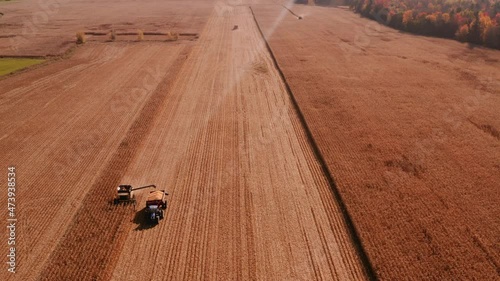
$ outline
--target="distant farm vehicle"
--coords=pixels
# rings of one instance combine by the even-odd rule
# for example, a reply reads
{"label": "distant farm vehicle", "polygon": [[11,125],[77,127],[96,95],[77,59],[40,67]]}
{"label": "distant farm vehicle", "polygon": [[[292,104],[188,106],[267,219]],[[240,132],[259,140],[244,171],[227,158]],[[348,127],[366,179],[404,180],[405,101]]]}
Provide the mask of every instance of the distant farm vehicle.
{"label": "distant farm vehicle", "polygon": [[161,190],[157,191],[151,191],[146,201],[146,210],[145,210],[148,217],[151,222],[158,224],[160,220],[164,218],[164,211],[167,207],[166,195],[169,195],[164,190]]}
{"label": "distant farm vehicle", "polygon": [[136,201],[135,196],[133,193],[134,191],[151,187],[157,188],[156,187],[155,185],[149,185],[136,188],[134,188],[130,185],[119,185],[117,189],[117,194],[114,200],[114,204],[121,204],[119,203],[127,204],[131,204],[131,203],[135,205]]}

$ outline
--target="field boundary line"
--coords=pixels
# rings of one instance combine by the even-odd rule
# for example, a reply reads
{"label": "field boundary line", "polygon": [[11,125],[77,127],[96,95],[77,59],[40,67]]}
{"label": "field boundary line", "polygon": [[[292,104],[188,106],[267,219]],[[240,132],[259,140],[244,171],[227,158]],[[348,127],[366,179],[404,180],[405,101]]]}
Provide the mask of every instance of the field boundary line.
{"label": "field boundary line", "polygon": [[304,115],[290,87],[266,38],[256,18],[253,8],[249,6],[255,23],[273,62],[274,67],[276,68],[283,83],[296,113],[305,132],[306,137],[315,157],[318,161],[322,171],[327,180],[329,186],[332,191],[341,211],[346,224],[349,237],[351,238],[362,264],[365,272],[369,280],[377,280],[377,277],[370,260],[364,249],[358,232],[356,228],[339,190],[322,154],[305,119]]}

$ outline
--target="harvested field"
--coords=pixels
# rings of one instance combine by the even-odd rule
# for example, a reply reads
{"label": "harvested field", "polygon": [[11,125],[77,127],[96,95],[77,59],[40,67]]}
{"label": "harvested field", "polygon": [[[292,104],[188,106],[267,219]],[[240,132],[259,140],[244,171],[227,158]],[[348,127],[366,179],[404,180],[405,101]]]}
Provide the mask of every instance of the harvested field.
{"label": "harvested field", "polygon": [[[387,29],[343,9],[296,5],[288,1],[216,1],[132,0],[86,1],[64,0],[43,9],[44,2],[21,0],[0,4],[0,56],[34,57],[55,55],[47,63],[0,78],[0,162],[3,169],[16,165],[16,275],[0,269],[0,280],[371,280],[415,280],[499,279],[499,239],[500,125],[498,117],[499,53],[451,41],[414,36]],[[145,202],[151,189],[134,191],[138,205],[112,205],[118,184],[154,185],[170,194],[164,220],[152,225],[146,215]],[[75,46],[75,33],[84,32],[88,42]],[[7,202],[6,189],[1,188],[0,201]],[[6,242],[0,248],[1,254],[10,252]]]}
{"label": "harvested field", "polygon": [[[199,33],[213,9],[213,0],[176,1],[172,0],[141,0],[140,2],[132,0],[81,1],[73,0],[50,0],[46,1],[30,0],[22,0],[1,4],[0,11],[4,15],[0,17],[0,55],[9,56],[18,56],[25,55],[36,56],[61,55],[74,45],[76,32],[82,31],[108,34],[112,29],[119,33],[135,33],[130,39],[134,40],[137,29],[152,33],[164,33],[168,31],[186,33]],[[93,40],[92,36],[88,36],[89,41]]]}
{"label": "harvested field", "polygon": [[[165,76],[173,72],[169,68],[183,52],[185,46],[145,43],[132,46],[125,46],[97,44],[78,49],[70,59],[53,63],[47,66],[19,74],[0,81],[0,124],[2,131],[0,138],[0,150],[2,154],[2,166],[6,169],[8,165],[16,165],[18,173],[18,218],[20,225],[17,229],[19,267],[14,279],[6,280],[35,280],[75,215],[96,177],[122,140],[123,136],[151,93]],[[6,271],[1,270],[0,279],[13,278],[13,274],[5,276]],[[1,199],[6,202],[7,193],[1,192]],[[6,242],[0,249],[7,253]]]}
{"label": "harvested field", "polygon": [[[166,99],[158,104],[154,119],[148,126],[140,118],[135,120],[152,128],[131,157],[128,166],[115,181],[109,179],[110,172],[88,196],[110,193],[102,191],[103,183],[129,183],[136,186],[152,182],[169,192],[169,205],[164,222],[152,227],[145,217],[144,209],[147,191],[140,196],[137,215],[129,209],[124,223],[117,226],[113,223],[124,216],[123,209],[106,208],[106,202],[90,198],[83,201],[88,210],[79,213],[74,224],[51,257],[52,263],[42,275],[42,280],[66,280],[78,277],[108,279],[112,269],[112,280],[148,280],[152,279],[177,280],[208,279],[213,280],[261,279],[284,280],[294,278],[307,280],[321,278],[330,280],[365,279],[365,273],[349,236],[339,208],[335,203],[327,182],[308,143],[285,89],[264,45],[248,7],[240,7],[221,17],[215,12],[208,22],[197,45],[180,71],[178,79]],[[99,221],[95,232],[85,231],[91,221]],[[255,68],[256,62],[268,70],[264,73]],[[237,20],[239,26],[238,33],[231,30]],[[113,248],[101,248],[109,243],[114,244]],[[128,142],[129,146],[137,147],[138,143]],[[119,258],[113,271],[114,258]],[[73,253],[75,248],[82,249],[77,253]],[[217,64],[217,71],[211,70]]]}
{"label": "harvested field", "polygon": [[[254,9],[259,23],[268,37],[272,49],[334,178],[360,235],[364,247],[379,278],[383,280],[403,280],[409,277],[416,280],[495,280],[499,278],[500,252],[500,193],[500,145],[498,135],[500,124],[498,113],[500,106],[500,55],[498,51],[476,48],[452,41],[408,35],[382,26],[341,9],[296,5],[291,9],[304,19],[300,21],[280,7],[256,5]],[[279,24],[275,24],[280,15],[284,18]]]}

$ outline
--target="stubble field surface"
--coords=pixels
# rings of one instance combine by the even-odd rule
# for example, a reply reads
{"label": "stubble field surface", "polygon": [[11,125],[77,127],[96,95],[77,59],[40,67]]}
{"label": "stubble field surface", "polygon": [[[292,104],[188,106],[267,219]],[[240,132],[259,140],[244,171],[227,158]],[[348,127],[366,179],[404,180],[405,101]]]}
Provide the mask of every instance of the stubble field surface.
{"label": "stubble field surface", "polygon": [[[500,275],[500,208],[500,117],[500,55],[499,51],[470,46],[453,41],[405,34],[360,17],[342,8],[316,7],[297,5],[290,8],[296,15],[303,16],[303,21],[279,7],[258,6],[254,8],[258,20],[269,39],[270,45],[300,107],[356,226],[364,247],[379,278],[386,280],[402,280],[410,276],[419,280],[430,278],[438,280],[465,279],[494,280]],[[277,14],[282,16],[281,24],[275,25]]]}
{"label": "stubble field surface", "polygon": [[[499,192],[500,177],[498,87],[500,55],[495,51],[468,47],[457,42],[414,36],[375,26],[343,9],[295,5],[286,10],[280,1],[59,1],[45,9],[39,2],[27,0],[0,4],[0,56],[42,56],[63,54],[74,45],[76,31],[87,31],[88,41],[61,58],[0,79],[0,147],[2,168],[16,164],[18,184],[17,275],[1,270],[1,280],[363,280],[378,277],[384,280],[401,280],[409,276],[419,279],[489,279],[499,277]],[[165,219],[155,226],[147,221],[144,208],[148,190],[137,192],[137,207],[111,205],[118,183],[136,186],[155,184],[169,193]],[[26,31],[26,23],[43,10],[48,19],[37,18],[31,31]],[[134,36],[138,28],[149,34],[141,43]],[[111,29],[120,34],[115,42],[104,39]],[[181,33],[179,40],[165,40],[167,32]],[[8,201],[2,190],[0,201]],[[6,243],[0,250],[8,252]]]}

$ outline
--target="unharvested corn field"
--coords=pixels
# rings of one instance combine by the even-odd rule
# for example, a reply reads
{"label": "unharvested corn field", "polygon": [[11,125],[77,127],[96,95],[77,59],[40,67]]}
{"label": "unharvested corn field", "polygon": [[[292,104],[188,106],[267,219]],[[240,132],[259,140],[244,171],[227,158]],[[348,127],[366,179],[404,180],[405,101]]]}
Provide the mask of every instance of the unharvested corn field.
{"label": "unharvested corn field", "polygon": [[[3,242],[0,250],[3,257],[0,280],[491,280],[500,279],[499,231],[500,141],[499,137],[500,52],[449,40],[404,34],[360,17],[343,7],[261,0],[251,1],[66,1],[47,10],[33,0],[0,3],[0,63],[41,57],[46,63],[0,77],[0,162],[4,175],[0,177],[0,201],[5,203],[4,221]],[[153,208],[145,203],[152,188],[133,191],[135,204],[113,204],[120,183],[138,187],[152,184],[168,194],[164,218],[152,224]],[[15,206],[7,205],[11,197],[15,197]],[[78,45],[75,34],[86,40]]]}

